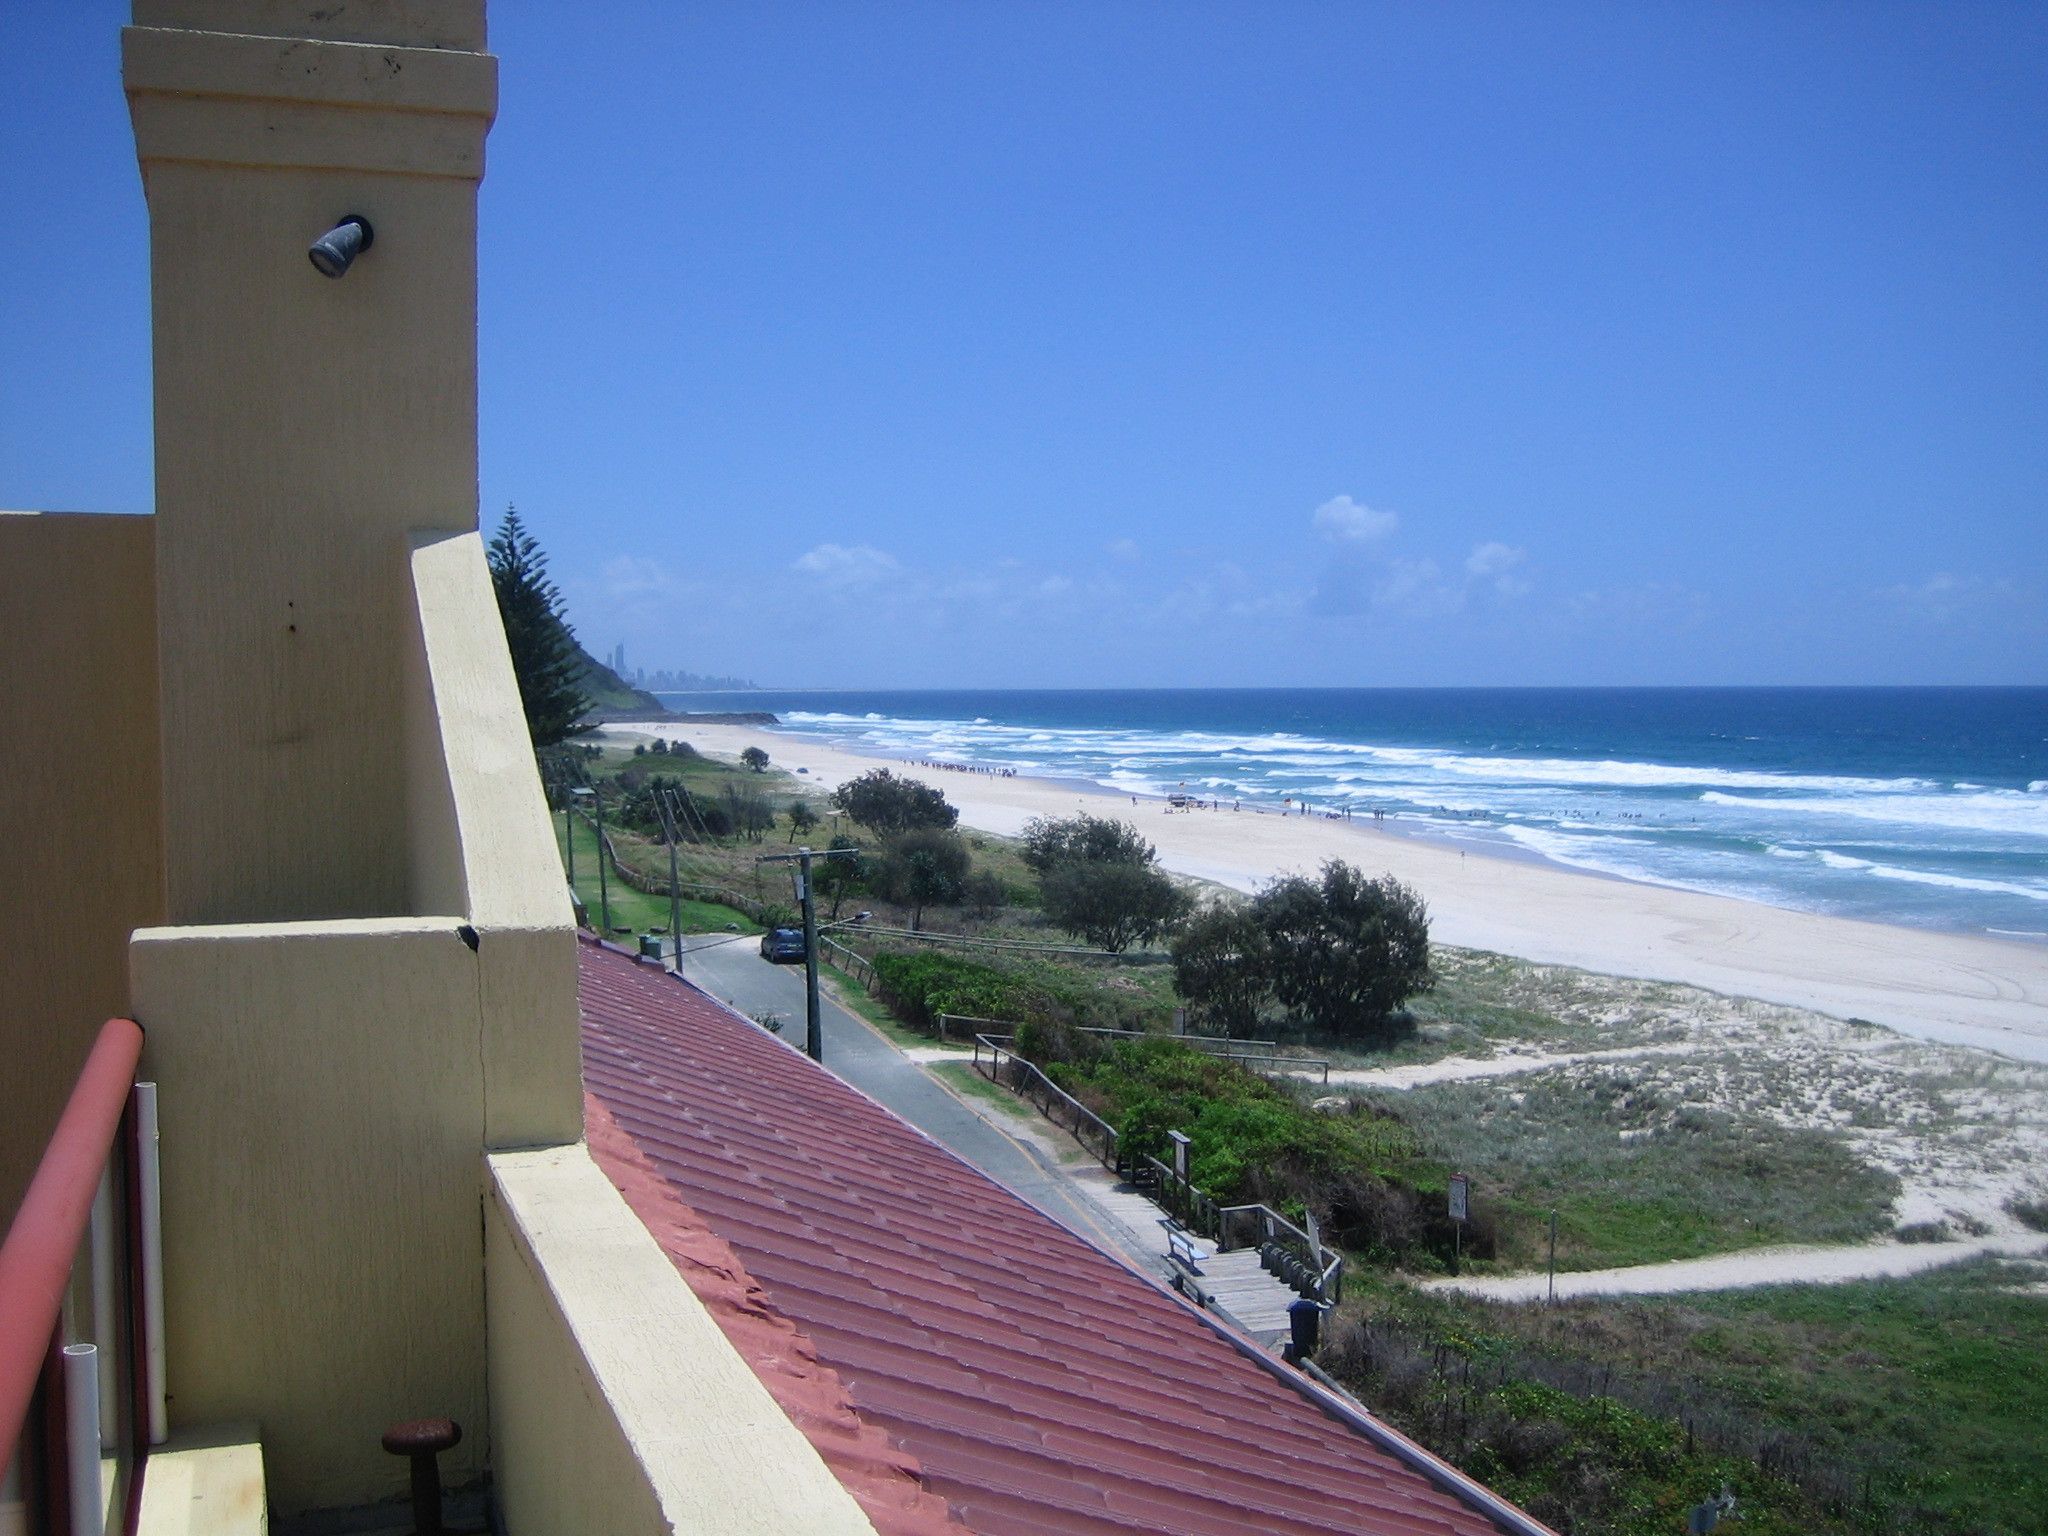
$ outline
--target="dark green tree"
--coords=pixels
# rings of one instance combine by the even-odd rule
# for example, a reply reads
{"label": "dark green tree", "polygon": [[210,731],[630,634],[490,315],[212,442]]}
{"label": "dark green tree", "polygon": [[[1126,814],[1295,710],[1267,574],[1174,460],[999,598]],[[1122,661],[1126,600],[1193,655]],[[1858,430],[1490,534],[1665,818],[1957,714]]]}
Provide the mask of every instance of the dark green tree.
{"label": "dark green tree", "polygon": [[769,765],[770,760],[769,755],[764,749],[756,745],[750,745],[741,752],[741,760],[744,765],[756,772],[764,772]]}
{"label": "dark green tree", "polygon": [[1150,862],[1067,860],[1053,866],[1041,879],[1042,909],[1052,924],[1076,934],[1105,951],[1120,952],[1134,943],[1149,941],[1179,921],[1188,910],[1188,897],[1163,870]]}
{"label": "dark green tree", "polygon": [[1249,1037],[1257,1034],[1260,1016],[1272,997],[1271,956],[1264,929],[1249,905],[1234,902],[1210,907],[1189,918],[1176,933],[1171,948],[1177,990],[1195,1023],[1233,1037]]}
{"label": "dark green tree", "polygon": [[837,920],[844,897],[865,889],[866,867],[864,858],[858,851],[859,845],[850,837],[836,836],[830,846],[839,856],[816,861],[813,866],[813,880],[817,891],[831,898],[829,920]]}
{"label": "dark green tree", "polygon": [[560,594],[547,575],[546,557],[531,534],[526,531],[514,507],[509,507],[488,547],[487,560],[532,742],[537,751],[554,745],[571,736],[591,705],[579,686],[579,649],[564,617]]}
{"label": "dark green tree", "polygon": [[722,786],[721,797],[733,827],[751,842],[761,842],[766,832],[772,829],[776,817],[772,804],[758,788],[750,784],[743,786],[729,780]]}
{"label": "dark green tree", "polygon": [[887,838],[918,829],[951,829],[958,820],[958,811],[947,803],[941,791],[911,779],[897,778],[888,768],[878,768],[845,783],[833,795],[834,804],[851,819]]}
{"label": "dark green tree", "polygon": [[1068,818],[1035,817],[1024,823],[1022,856],[1028,865],[1043,874],[1062,862],[1076,860],[1097,863],[1125,863],[1151,866],[1156,860],[1155,850],[1130,823],[1083,814]]}
{"label": "dark green tree", "polygon": [[1420,895],[1391,876],[1371,878],[1339,859],[1325,863],[1317,879],[1297,875],[1276,882],[1258,894],[1252,906],[1269,945],[1271,977],[1275,996],[1299,1024],[1376,1046],[1393,1042],[1393,1014],[1407,998],[1432,986],[1436,979],[1430,964],[1427,909]]}
{"label": "dark green tree", "polygon": [[963,898],[971,863],[970,853],[958,834],[946,827],[915,827],[888,840],[868,877],[871,888],[887,899],[912,909],[911,929],[918,930],[926,906],[955,904]]}
{"label": "dark green tree", "polygon": [[788,841],[793,844],[797,836],[806,834],[816,825],[817,817],[807,801],[799,799],[792,802],[789,809],[790,833]]}

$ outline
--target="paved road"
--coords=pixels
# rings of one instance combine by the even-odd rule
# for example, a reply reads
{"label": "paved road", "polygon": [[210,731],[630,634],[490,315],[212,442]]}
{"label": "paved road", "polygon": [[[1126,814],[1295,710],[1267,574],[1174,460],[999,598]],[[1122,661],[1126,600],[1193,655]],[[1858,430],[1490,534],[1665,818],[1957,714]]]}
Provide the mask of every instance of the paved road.
{"label": "paved road", "polygon": [[[1073,1187],[1044,1151],[1005,1131],[962,1102],[869,1025],[824,996],[820,997],[824,1065],[851,1085],[874,1098],[1075,1233],[1154,1274],[1165,1274],[1164,1259]],[[782,1038],[802,1048],[805,1024],[804,967],[770,964],[759,957],[756,939],[714,944],[705,936],[684,936],[681,966],[686,979],[749,1015],[778,1014],[784,1019]]]}

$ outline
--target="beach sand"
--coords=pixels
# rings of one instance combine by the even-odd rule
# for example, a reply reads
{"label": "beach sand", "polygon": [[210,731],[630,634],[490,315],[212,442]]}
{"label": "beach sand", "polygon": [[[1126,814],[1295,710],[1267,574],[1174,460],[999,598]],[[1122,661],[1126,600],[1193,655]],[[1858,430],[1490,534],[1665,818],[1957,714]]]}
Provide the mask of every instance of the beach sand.
{"label": "beach sand", "polygon": [[940,787],[968,827],[1014,837],[1031,817],[1088,813],[1130,820],[1158,849],[1162,864],[1176,872],[1249,892],[1276,875],[1311,871],[1332,856],[1408,882],[1427,900],[1437,942],[1615,975],[1675,982],[1883,1025],[1920,1038],[1993,1050],[2030,1062],[2048,1062],[2048,947],[1860,922],[1592,875],[1538,862],[1498,858],[1354,822],[1253,811],[1168,811],[1164,803],[1049,781],[927,768],[852,753],[764,728],[680,723],[610,727],[617,737],[683,739],[709,755],[733,759],[749,744],[764,748],[775,765],[827,790],[878,765]]}

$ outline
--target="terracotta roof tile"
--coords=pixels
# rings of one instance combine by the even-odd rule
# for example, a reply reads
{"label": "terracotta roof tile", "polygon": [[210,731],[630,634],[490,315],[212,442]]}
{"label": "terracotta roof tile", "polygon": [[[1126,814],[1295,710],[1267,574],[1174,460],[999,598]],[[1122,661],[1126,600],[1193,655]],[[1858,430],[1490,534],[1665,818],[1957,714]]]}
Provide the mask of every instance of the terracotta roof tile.
{"label": "terracotta roof tile", "polygon": [[[809,1060],[676,978],[588,940],[581,946],[585,1079],[594,1104],[592,1150],[606,1169],[659,1181],[690,1221],[655,1231],[694,1290],[741,1284],[743,1305],[789,1327],[845,1401],[791,1414],[858,1497],[863,1476],[897,1499],[910,1475],[983,1536],[1099,1536],[1130,1532],[1492,1536],[1499,1528],[1487,1514],[1326,1410],[1312,1387],[1296,1388],[1250,1358],[1180,1298],[1087,1243]],[[699,1247],[708,1235],[732,1256],[707,1266]],[[886,1434],[896,1460],[876,1461],[874,1432]],[[938,1500],[896,1513],[927,1522]],[[776,1392],[776,1357],[762,1371]]]}

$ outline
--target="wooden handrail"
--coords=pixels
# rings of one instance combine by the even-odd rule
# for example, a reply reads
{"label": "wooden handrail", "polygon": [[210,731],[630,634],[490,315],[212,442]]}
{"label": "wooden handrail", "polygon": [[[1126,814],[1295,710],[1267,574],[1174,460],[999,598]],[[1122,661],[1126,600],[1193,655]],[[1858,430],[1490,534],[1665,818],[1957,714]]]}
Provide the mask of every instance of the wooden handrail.
{"label": "wooden handrail", "polygon": [[[1141,1165],[1151,1170],[1168,1212],[1227,1249],[1232,1246],[1231,1217],[1254,1214],[1263,1222],[1265,1239],[1273,1241],[1276,1226],[1300,1242],[1316,1271],[1315,1298],[1329,1303],[1340,1299],[1344,1261],[1342,1253],[1310,1238],[1308,1233],[1266,1205],[1252,1204],[1223,1207],[1161,1160],[1148,1154],[1138,1154],[1127,1169],[1117,1130],[1050,1080],[1040,1067],[1013,1051],[1014,1036],[976,1033],[973,1066],[994,1082],[1002,1083],[1005,1059],[1018,1069],[1025,1083],[1036,1083],[1072,1109],[1075,1123],[1067,1128],[1084,1147],[1088,1145],[1079,1132],[1084,1119],[1098,1129],[1104,1144],[1095,1154],[1112,1171],[1136,1173]],[[1007,1085],[1027,1099],[1031,1096],[1013,1082]],[[984,1047],[991,1054],[987,1069],[982,1066]]]}
{"label": "wooden handrail", "polygon": [[89,1223],[92,1204],[127,1102],[143,1042],[143,1031],[133,1020],[113,1019],[103,1024],[0,1249],[0,1455],[7,1455],[19,1437],[43,1367],[76,1254]]}

